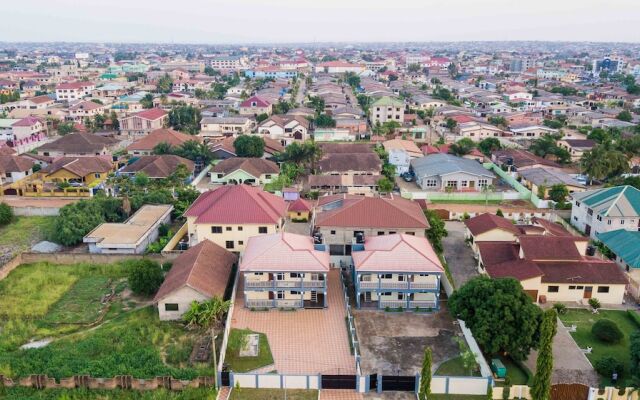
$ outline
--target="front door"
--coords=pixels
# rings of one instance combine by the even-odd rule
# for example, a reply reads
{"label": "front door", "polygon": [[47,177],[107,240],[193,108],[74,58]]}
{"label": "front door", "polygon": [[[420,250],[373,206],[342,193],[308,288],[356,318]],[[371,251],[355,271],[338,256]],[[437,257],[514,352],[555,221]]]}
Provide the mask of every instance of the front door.
{"label": "front door", "polygon": [[364,301],[367,302],[371,302],[371,292],[364,292]]}
{"label": "front door", "polygon": [[470,189],[474,189],[475,187],[475,182],[474,180],[470,180],[469,183],[469,187]]}
{"label": "front door", "polygon": [[591,231],[591,226],[587,224],[585,227],[585,235],[589,236]]}
{"label": "front door", "polygon": [[593,287],[591,286],[585,286],[584,291],[583,298],[586,299],[590,299],[592,296]]}

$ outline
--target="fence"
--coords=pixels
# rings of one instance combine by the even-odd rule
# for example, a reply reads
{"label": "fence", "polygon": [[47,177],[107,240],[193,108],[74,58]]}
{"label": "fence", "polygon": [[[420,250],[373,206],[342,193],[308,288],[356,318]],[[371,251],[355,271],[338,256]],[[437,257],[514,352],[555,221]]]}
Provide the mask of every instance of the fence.
{"label": "fence", "polygon": [[77,388],[100,389],[119,389],[148,390],[165,389],[178,391],[187,388],[214,387],[214,380],[212,376],[198,377],[193,380],[181,380],[175,379],[169,376],[146,379],[138,379],[124,375],[111,378],[98,378],[82,375],[59,379],[59,381],[46,375],[32,375],[16,380],[0,375],[0,387],[30,387],[40,389],[73,389]]}
{"label": "fence", "polygon": [[486,395],[488,388],[492,383],[492,379],[485,377],[462,377],[440,376],[432,376],[431,390],[433,394],[439,394],[472,395]]}
{"label": "fence", "polygon": [[305,375],[283,374],[263,374],[241,373],[231,373],[231,379],[230,386],[243,388],[284,389],[315,389],[317,390],[321,388],[321,375]]}
{"label": "fence", "polygon": [[207,177],[207,173],[209,172],[212,167],[212,165],[207,165],[198,175],[198,176],[193,179],[191,183],[191,185],[195,188],[197,188],[197,186],[201,181]]}
{"label": "fence", "polygon": [[170,254],[166,255],[158,254],[139,255],[127,254],[102,254],[80,253],[44,253],[24,252],[20,255],[22,263],[48,262],[54,264],[71,264],[82,263],[105,264],[109,264],[126,260],[147,258],[161,263],[171,261],[177,257],[177,254]]}
{"label": "fence", "polygon": [[236,270],[233,287],[230,299],[231,299],[231,304],[227,313],[227,317],[225,323],[225,327],[224,332],[223,341],[220,348],[219,360],[216,373],[218,377],[218,382],[221,382],[221,375],[224,363],[227,345],[228,345],[228,340],[231,328],[233,315],[235,307],[235,301],[236,295],[239,279],[240,273]]}
{"label": "fence", "polygon": [[60,207],[45,207],[39,206],[41,207],[33,206],[12,206],[13,211],[16,216],[55,216],[59,215]]}
{"label": "fence", "polygon": [[360,375],[361,374],[360,363],[360,350],[357,335],[354,319],[351,311],[351,307],[349,299],[347,286],[345,280],[344,273],[340,270],[341,283],[343,291],[344,298],[347,315],[347,323],[350,337],[349,338],[352,345],[355,361],[357,374]]}

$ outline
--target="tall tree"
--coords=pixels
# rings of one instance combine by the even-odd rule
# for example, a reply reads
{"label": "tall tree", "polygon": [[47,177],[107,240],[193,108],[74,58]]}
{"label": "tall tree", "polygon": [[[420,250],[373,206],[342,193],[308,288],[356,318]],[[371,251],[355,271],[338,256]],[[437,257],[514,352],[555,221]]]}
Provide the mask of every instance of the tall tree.
{"label": "tall tree", "polygon": [[470,153],[474,149],[476,145],[474,141],[469,138],[465,137],[456,142],[451,145],[448,152],[457,156],[463,156]]}
{"label": "tall tree", "polygon": [[424,210],[425,216],[426,216],[430,226],[426,233],[427,237],[434,249],[438,253],[442,253],[443,249],[442,242],[442,238],[448,236],[448,232],[446,229],[444,221],[437,215],[435,211],[431,210]]}
{"label": "tall tree", "polygon": [[538,356],[536,366],[536,370],[533,382],[533,386],[531,392],[533,398],[537,400],[551,400],[551,380],[553,368],[553,340],[557,330],[557,314],[556,309],[552,308],[547,310],[543,313],[542,320],[540,327],[540,336]]}
{"label": "tall tree", "polygon": [[261,137],[257,136],[249,135],[240,135],[234,142],[234,147],[237,157],[248,157],[259,158],[263,156],[264,152],[264,141]]}
{"label": "tall tree", "polygon": [[419,393],[419,400],[427,400],[431,396],[432,366],[432,352],[429,347],[425,347],[422,367],[420,380]]}
{"label": "tall tree", "polygon": [[484,351],[491,355],[507,351],[515,360],[524,360],[532,349],[538,344],[538,330],[540,323],[540,310],[523,290],[520,282],[512,278],[491,279],[485,276],[473,278],[453,293],[449,300],[449,308],[452,314],[465,322]]}

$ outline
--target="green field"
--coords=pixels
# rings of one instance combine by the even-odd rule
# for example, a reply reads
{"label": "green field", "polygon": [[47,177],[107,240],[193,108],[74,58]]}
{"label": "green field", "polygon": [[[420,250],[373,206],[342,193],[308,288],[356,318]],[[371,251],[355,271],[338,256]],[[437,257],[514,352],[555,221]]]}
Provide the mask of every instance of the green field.
{"label": "green field", "polygon": [[[246,372],[269,365],[273,364],[274,362],[266,334],[260,333],[258,357],[239,357],[239,349],[232,349],[233,346],[227,346],[227,349],[225,357],[225,363],[229,365],[230,369],[238,373]],[[259,333],[248,330],[231,329],[229,337],[229,342],[232,343],[238,340],[238,336],[254,333]]]}
{"label": "green field", "polygon": [[[592,347],[592,352],[586,356],[590,361],[593,364],[602,357],[611,356],[623,362],[625,370],[618,385],[629,384],[630,355],[629,338],[632,332],[640,328],[628,315],[626,311],[610,310],[599,310],[598,314],[593,314],[590,310],[576,309],[568,309],[566,313],[559,316],[566,328],[576,324],[577,329],[571,335],[580,348]],[[614,344],[602,342],[591,334],[591,329],[596,320],[605,318],[615,322],[625,335],[621,342]],[[606,385],[610,385],[610,378],[601,376],[601,384]]]}
{"label": "green field", "polygon": [[27,217],[18,216],[9,225],[0,227],[0,249],[6,249],[13,255],[25,250],[29,249],[31,245],[40,241],[50,238],[53,228],[55,217],[43,217],[41,216]]}
{"label": "green field", "polygon": [[0,399],[43,400],[84,400],[88,399],[105,400],[212,400],[216,400],[216,391],[213,389],[186,389],[182,391],[175,391],[159,390],[149,391],[115,390],[59,389],[41,390],[30,388],[18,387],[20,388],[0,388]]}
{"label": "green field", "polygon": [[291,389],[286,391],[281,389],[258,389],[242,388],[240,389],[233,389],[231,393],[230,400],[280,400],[285,398],[289,400],[318,400],[318,390],[311,390]]}
{"label": "green field", "polygon": [[[182,379],[191,379],[200,375],[209,375],[213,373],[211,366],[203,364],[191,364],[189,358],[195,344],[202,334],[196,330],[187,330],[181,322],[161,322],[154,307],[148,305],[150,299],[132,298],[126,289],[125,266],[121,264],[105,265],[80,264],[74,265],[55,265],[44,263],[18,266],[0,284],[0,373],[13,378],[34,374],[44,374],[58,378],[82,374],[98,377],[111,377],[117,375],[131,375],[137,378],[149,378],[157,376],[171,376]],[[19,349],[27,342],[45,339],[50,342],[41,348]],[[106,299],[105,294],[113,295]]]}

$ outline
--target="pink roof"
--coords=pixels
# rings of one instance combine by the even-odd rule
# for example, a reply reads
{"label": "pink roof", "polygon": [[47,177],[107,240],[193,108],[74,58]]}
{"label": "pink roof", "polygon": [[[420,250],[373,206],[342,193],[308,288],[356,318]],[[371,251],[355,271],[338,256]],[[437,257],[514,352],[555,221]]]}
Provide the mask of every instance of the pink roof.
{"label": "pink roof", "polygon": [[196,223],[243,224],[277,224],[281,218],[285,217],[287,205],[282,198],[248,185],[228,185],[220,188],[202,193],[184,214],[188,217],[196,217]]}
{"label": "pink roof", "polygon": [[324,272],[329,271],[329,256],[328,252],[314,250],[313,238],[306,236],[282,232],[274,234],[249,237],[239,270],[245,272],[256,271],[283,271]]}
{"label": "pink roof", "polygon": [[56,89],[79,89],[90,86],[94,86],[94,83],[90,82],[68,82],[64,83],[60,83],[60,84],[56,86]]}
{"label": "pink roof", "polygon": [[257,96],[252,96],[240,104],[240,107],[252,107],[252,103],[255,102],[257,107],[267,107],[271,104],[270,103]]}
{"label": "pink roof", "polygon": [[416,272],[427,273],[444,271],[439,259],[426,238],[403,234],[375,236],[366,238],[363,251],[353,251],[352,256],[356,271],[387,272]]}
{"label": "pink roof", "polygon": [[25,127],[32,126],[40,122],[37,118],[33,117],[26,117],[22,119],[13,124],[12,127]]}
{"label": "pink roof", "polygon": [[139,112],[135,114],[134,115],[144,119],[155,120],[163,117],[168,114],[167,113],[167,112],[161,109],[157,108],[153,108]]}
{"label": "pink roof", "polygon": [[304,212],[312,210],[310,206],[304,199],[300,198],[299,198],[293,202],[289,205],[288,211],[297,212]]}

